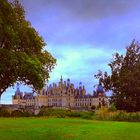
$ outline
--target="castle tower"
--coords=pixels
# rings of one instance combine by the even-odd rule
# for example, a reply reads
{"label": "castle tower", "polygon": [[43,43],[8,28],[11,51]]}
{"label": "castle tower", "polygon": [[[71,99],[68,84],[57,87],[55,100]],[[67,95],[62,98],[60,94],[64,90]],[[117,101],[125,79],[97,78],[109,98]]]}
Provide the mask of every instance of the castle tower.
{"label": "castle tower", "polygon": [[104,91],[103,87],[101,83],[99,83],[99,84],[96,91],[98,96],[103,97],[104,95]]}
{"label": "castle tower", "polygon": [[23,93],[21,92],[20,91],[20,84],[18,82],[16,86],[16,91],[14,97],[16,99],[21,99],[23,97]]}
{"label": "castle tower", "polygon": [[63,83],[63,79],[61,74],[61,77],[60,82]]}
{"label": "castle tower", "polygon": [[42,91],[42,95],[45,96],[46,95],[46,91],[43,87]]}
{"label": "castle tower", "polygon": [[67,81],[67,85],[69,88],[70,84],[70,79],[68,77]]}
{"label": "castle tower", "polygon": [[79,91],[78,86],[75,90],[75,96],[79,96]]}
{"label": "castle tower", "polygon": [[80,82],[79,85],[79,95],[82,95],[82,82]]}
{"label": "castle tower", "polygon": [[16,94],[19,94],[20,92],[20,85],[21,84],[17,83],[16,88]]}
{"label": "castle tower", "polygon": [[85,95],[86,93],[85,86],[83,84],[82,91],[82,95]]}
{"label": "castle tower", "polygon": [[66,81],[64,81],[64,85],[66,88]]}
{"label": "castle tower", "polygon": [[62,87],[63,83],[63,79],[61,75],[61,77],[58,85],[60,87]]}
{"label": "castle tower", "polygon": [[105,105],[106,103],[105,99],[104,96],[105,98],[105,93],[102,85],[100,81],[99,84],[97,88],[97,92],[96,90],[97,94],[98,99],[99,97],[99,105],[100,107]]}
{"label": "castle tower", "polygon": [[82,82],[80,82],[79,85],[79,87],[82,87]]}

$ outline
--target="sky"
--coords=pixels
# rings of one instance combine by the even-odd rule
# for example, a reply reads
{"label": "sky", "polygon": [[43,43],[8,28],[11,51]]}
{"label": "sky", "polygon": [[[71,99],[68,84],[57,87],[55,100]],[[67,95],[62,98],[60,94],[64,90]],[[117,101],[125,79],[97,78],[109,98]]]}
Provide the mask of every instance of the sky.
{"label": "sky", "polygon": [[[140,0],[75,0],[20,0],[20,1],[24,8],[26,13],[26,19],[31,22],[31,24],[39,33],[47,44],[44,48],[48,51],[57,59],[57,64],[50,74],[49,84],[55,82],[57,83],[62,75],[64,80],[70,78],[72,83],[78,86],[80,81],[86,87],[87,93],[93,93],[93,86],[99,82],[93,77],[99,70],[106,71],[110,73],[110,69],[108,64],[112,59],[112,54],[116,52],[123,54],[125,53],[125,48],[131,43],[133,39],[140,41]],[[12,96],[16,89],[16,85],[15,87],[9,88],[6,91],[2,96],[2,103],[12,103]],[[26,86],[22,86],[21,84],[20,89],[22,91],[32,91]]]}

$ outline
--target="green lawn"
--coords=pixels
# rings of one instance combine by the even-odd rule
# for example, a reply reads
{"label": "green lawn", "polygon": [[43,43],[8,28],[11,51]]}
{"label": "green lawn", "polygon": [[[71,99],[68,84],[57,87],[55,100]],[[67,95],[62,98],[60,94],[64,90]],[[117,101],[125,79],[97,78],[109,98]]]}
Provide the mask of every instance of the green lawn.
{"label": "green lawn", "polygon": [[53,118],[6,118],[0,118],[0,140],[59,140],[63,139],[68,140],[66,139],[79,140],[140,140],[140,123],[124,122],[101,121],[88,120],[80,119],[73,119],[69,118],[65,119]]}

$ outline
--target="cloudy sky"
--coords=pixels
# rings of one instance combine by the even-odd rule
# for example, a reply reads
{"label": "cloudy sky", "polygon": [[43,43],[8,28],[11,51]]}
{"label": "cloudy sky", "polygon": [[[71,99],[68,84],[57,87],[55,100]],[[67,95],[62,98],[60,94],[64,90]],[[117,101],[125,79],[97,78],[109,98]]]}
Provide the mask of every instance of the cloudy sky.
{"label": "cloudy sky", "polygon": [[[107,64],[111,61],[112,54],[116,52],[125,53],[125,47],[129,45],[134,38],[140,42],[140,0],[75,0],[20,0],[26,12],[26,19],[30,21],[32,25],[39,33],[44,39],[47,44],[46,48],[57,60],[57,65],[50,75],[51,77],[49,83],[56,82],[60,79],[62,74],[64,80],[65,79],[70,78],[72,82],[77,86],[81,82],[85,85],[88,93],[92,93],[93,87],[97,82],[94,78],[93,75],[97,73],[99,69],[110,72],[110,70]],[[2,103],[11,103],[11,95],[13,95],[16,88],[9,88],[2,96]],[[21,91],[27,91],[28,87],[21,86]]]}

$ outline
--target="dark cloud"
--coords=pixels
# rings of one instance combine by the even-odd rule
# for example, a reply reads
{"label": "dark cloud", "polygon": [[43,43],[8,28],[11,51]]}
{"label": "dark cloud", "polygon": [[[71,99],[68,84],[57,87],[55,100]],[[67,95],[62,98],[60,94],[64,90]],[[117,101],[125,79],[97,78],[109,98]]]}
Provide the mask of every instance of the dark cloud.
{"label": "dark cloud", "polygon": [[[34,0],[20,0],[25,8],[27,16],[27,18],[31,21],[33,25],[43,36],[45,40],[48,44],[52,42],[58,44],[76,44],[79,46],[86,42],[96,45],[103,45],[107,47],[111,46],[114,41],[120,42],[120,40],[124,41],[124,37],[128,36],[127,42],[132,39],[139,34],[138,29],[133,23],[138,23],[139,25],[140,21],[133,21],[134,16],[138,19],[140,19],[139,9],[140,1],[136,0],[130,1],[132,0]],[[118,45],[119,46],[123,45],[125,42]],[[131,27],[133,30],[129,31]],[[120,30],[123,32],[120,34]],[[116,44],[114,47],[118,46]],[[112,38],[109,37],[112,36]]]}
{"label": "dark cloud", "polygon": [[138,0],[132,0],[134,1],[128,0],[34,0],[20,0],[27,9],[32,11],[34,15],[35,14],[38,14],[39,11],[50,10],[54,11],[53,13],[57,14],[61,13],[59,18],[70,18],[86,20],[87,19],[94,19],[103,18],[107,16],[110,16],[121,15],[132,10],[135,10],[140,3],[140,1]]}

